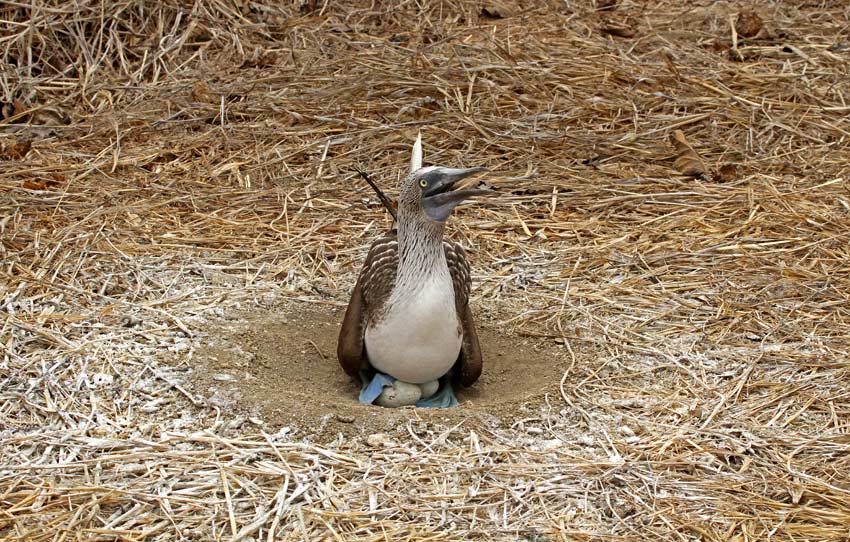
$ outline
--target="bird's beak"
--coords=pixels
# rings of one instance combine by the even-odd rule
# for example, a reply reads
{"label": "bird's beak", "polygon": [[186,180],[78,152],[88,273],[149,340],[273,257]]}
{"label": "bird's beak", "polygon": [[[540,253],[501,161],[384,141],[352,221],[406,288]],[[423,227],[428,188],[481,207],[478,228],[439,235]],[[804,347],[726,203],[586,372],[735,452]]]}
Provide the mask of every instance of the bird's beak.
{"label": "bird's beak", "polygon": [[493,189],[482,182],[473,187],[454,190],[456,182],[477,173],[487,171],[485,167],[465,168],[446,168],[438,167],[422,176],[429,181],[429,187],[422,194],[422,207],[428,217],[433,220],[439,222],[446,221],[455,207],[470,197],[481,195],[486,195],[494,193]]}

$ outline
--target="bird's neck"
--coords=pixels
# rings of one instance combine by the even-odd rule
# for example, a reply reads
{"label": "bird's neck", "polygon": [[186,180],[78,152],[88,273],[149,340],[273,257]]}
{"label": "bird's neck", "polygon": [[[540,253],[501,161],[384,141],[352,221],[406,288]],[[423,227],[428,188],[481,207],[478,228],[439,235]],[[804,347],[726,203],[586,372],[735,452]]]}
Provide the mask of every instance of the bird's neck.
{"label": "bird's neck", "polygon": [[400,216],[398,227],[398,244],[399,264],[395,288],[397,294],[414,292],[434,279],[445,278],[450,279],[442,242],[443,232],[443,225],[417,216],[414,220],[407,217]]}

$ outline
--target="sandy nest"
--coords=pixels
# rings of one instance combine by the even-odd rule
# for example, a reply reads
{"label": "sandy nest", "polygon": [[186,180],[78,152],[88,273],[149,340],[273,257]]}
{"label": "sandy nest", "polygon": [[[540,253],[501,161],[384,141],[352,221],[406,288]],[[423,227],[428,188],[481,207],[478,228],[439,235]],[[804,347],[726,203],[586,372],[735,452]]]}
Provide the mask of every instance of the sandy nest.
{"label": "sandy nest", "polygon": [[[293,2],[238,1],[73,3],[33,0],[0,8],[0,540],[23,540],[644,541],[842,540],[850,537],[850,56],[850,14],[844,2],[572,2]],[[362,167],[393,195],[419,130],[428,164],[488,167],[501,196],[459,209],[448,233],[469,248],[475,283],[472,302],[484,342],[485,375],[454,410],[364,408],[355,402],[356,386],[336,368],[336,328],[366,248],[389,224],[387,213],[355,171]]]}

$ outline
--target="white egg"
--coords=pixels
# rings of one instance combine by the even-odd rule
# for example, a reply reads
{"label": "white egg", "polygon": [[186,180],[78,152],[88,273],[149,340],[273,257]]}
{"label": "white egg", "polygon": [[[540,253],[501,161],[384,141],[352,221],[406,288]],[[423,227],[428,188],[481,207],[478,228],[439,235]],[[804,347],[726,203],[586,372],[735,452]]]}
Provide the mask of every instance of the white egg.
{"label": "white egg", "polygon": [[421,397],[426,398],[430,397],[438,391],[439,387],[439,380],[433,380],[433,381],[422,384],[419,385],[421,389]]}
{"label": "white egg", "polygon": [[391,387],[386,387],[376,401],[378,405],[389,408],[395,408],[405,406],[414,405],[422,396],[422,390],[419,385],[396,380]]}

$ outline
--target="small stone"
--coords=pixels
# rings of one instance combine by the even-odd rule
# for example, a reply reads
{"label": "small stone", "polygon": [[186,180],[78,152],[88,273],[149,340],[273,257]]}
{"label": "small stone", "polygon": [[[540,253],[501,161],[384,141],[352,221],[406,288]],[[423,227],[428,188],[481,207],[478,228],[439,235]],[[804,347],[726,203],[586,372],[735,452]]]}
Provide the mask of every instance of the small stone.
{"label": "small stone", "polygon": [[282,428],[273,435],[272,434],[272,439],[276,441],[288,439],[289,436],[292,431],[290,427],[282,427]]}
{"label": "small stone", "polygon": [[745,9],[739,13],[735,25],[735,29],[738,35],[744,38],[751,38],[756,36],[762,29],[764,24],[762,18],[754,11],[750,9]]}
{"label": "small stone", "polygon": [[160,410],[162,405],[165,401],[162,399],[156,399],[151,401],[140,407],[140,410],[145,413],[154,413]]}
{"label": "small stone", "polygon": [[376,447],[380,447],[385,445],[389,440],[385,433],[375,433],[367,436],[366,442],[369,446]]}
{"label": "small stone", "polygon": [[632,437],[636,435],[635,434],[634,430],[630,427],[626,425],[624,425],[618,428],[619,432],[628,437]]}
{"label": "small stone", "polygon": [[129,315],[122,318],[122,325],[125,327],[135,327],[141,324],[142,320],[135,316]]}
{"label": "small stone", "polygon": [[579,443],[585,446],[593,447],[596,444],[593,438],[588,435],[579,435],[576,439]]}
{"label": "small stone", "polygon": [[344,423],[352,423],[355,421],[355,417],[351,415],[348,415],[336,414],[336,418],[339,422]]}
{"label": "small stone", "polygon": [[240,416],[238,416],[224,424],[225,428],[228,430],[237,430],[241,428],[244,424],[247,418]]}
{"label": "small stone", "polygon": [[218,373],[213,375],[213,379],[217,381],[224,382],[230,382],[235,380],[235,377],[229,374],[223,373]]}
{"label": "small stone", "polygon": [[110,385],[114,382],[114,377],[111,375],[103,373],[97,373],[93,375],[92,380],[94,386],[98,387]]}

